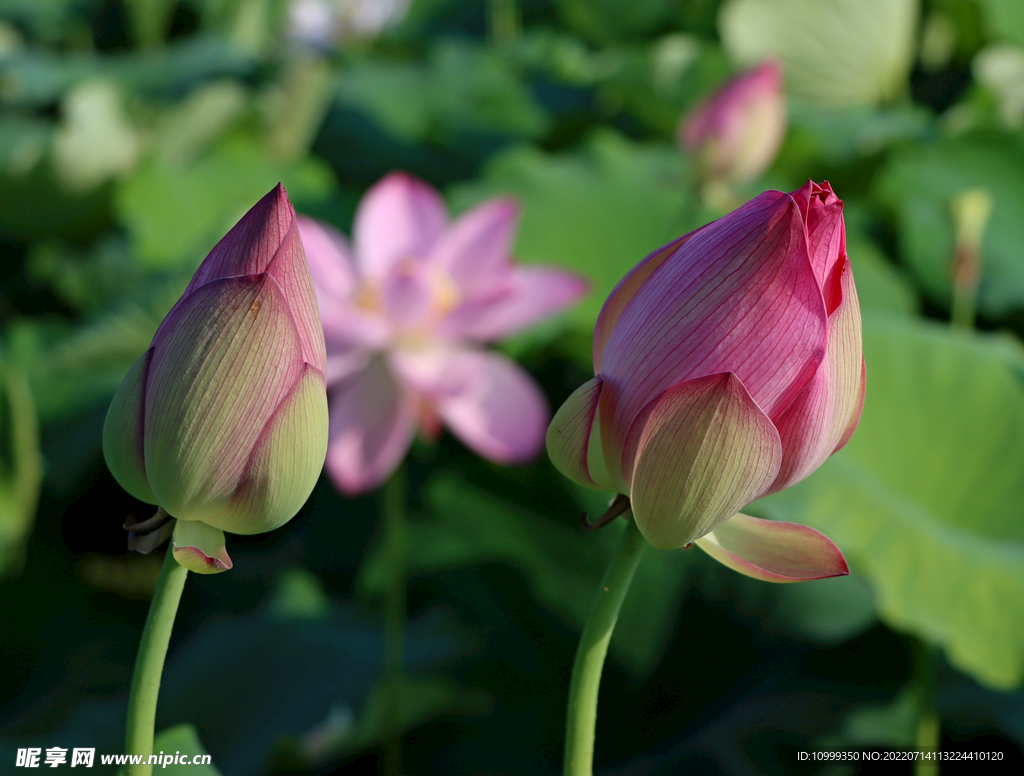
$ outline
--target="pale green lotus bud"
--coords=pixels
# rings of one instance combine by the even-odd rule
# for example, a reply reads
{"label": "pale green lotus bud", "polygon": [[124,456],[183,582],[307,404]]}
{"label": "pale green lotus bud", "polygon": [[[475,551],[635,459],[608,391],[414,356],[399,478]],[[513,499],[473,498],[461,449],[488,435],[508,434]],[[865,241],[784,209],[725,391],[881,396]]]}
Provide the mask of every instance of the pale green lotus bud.
{"label": "pale green lotus bud", "polygon": [[113,476],[134,497],[158,505],[179,522],[175,530],[175,556],[190,569],[206,572],[230,568],[221,533],[256,534],[277,528],[295,515],[314,487],[325,459],[328,421],[324,372],[325,344],[314,291],[291,205],[280,184],[243,217],[202,263],[185,292],[161,324],[148,351],[132,367],[113,398],[103,430],[103,452]]}

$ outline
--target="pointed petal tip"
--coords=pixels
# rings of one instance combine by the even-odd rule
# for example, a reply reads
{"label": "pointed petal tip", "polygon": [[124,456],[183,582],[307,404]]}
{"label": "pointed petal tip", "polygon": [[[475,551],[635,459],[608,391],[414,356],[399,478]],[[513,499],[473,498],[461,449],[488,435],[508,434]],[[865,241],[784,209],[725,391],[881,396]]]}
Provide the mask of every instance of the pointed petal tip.
{"label": "pointed petal tip", "polygon": [[849,566],[843,554],[831,539],[815,529],[802,524],[761,519],[738,513],[734,517],[722,524],[715,531],[697,539],[698,546],[721,563],[744,575],[764,581],[783,583],[815,580],[849,575]]}
{"label": "pointed petal tip", "polygon": [[229,570],[234,566],[226,553],[219,557],[210,557],[197,547],[189,546],[181,547],[174,543],[173,552],[176,561],[182,566],[195,573],[204,574],[214,574]]}

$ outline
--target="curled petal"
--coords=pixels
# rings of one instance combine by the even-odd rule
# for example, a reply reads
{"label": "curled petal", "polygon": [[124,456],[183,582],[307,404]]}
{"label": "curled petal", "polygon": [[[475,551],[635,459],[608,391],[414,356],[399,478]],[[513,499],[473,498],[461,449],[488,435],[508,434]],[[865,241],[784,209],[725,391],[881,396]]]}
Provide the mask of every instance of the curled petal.
{"label": "curled petal", "polygon": [[417,354],[395,354],[391,360],[402,377],[424,394],[446,426],[468,446],[483,456],[499,463],[523,462],[532,459],[542,448],[549,414],[545,398],[531,378],[516,364],[500,354],[469,350],[437,350]]}
{"label": "curled petal", "polygon": [[442,323],[440,334],[483,341],[493,341],[530,326],[552,315],[580,299],[587,292],[587,281],[571,273],[547,267],[514,267],[508,273],[503,284],[494,296],[469,302],[454,312]]}
{"label": "curled petal", "polygon": [[631,423],[643,407],[666,388],[691,378],[733,371],[760,408],[773,420],[812,378],[826,351],[827,319],[822,296],[809,261],[802,214],[790,195],[767,191],[739,209],[691,235],[633,296],[616,321],[601,360],[606,386],[601,409],[602,432],[608,432],[612,445],[620,445]]}
{"label": "curled petal", "polygon": [[230,506],[222,513],[209,517],[207,523],[243,535],[261,533],[275,529],[290,520],[305,503],[317,481],[324,464],[328,440],[328,411],[324,375],[314,366],[306,364],[292,391],[284,398],[257,441],[241,479],[242,483],[232,498]]}
{"label": "curled petal", "polygon": [[571,480],[581,485],[594,488],[599,487],[590,473],[587,460],[590,443],[603,381],[600,376],[596,376],[578,388],[556,412],[547,430],[546,441],[547,452],[552,462],[559,471]]}
{"label": "curled petal", "polygon": [[292,390],[304,365],[301,344],[285,297],[273,277],[261,276],[213,280],[182,299],[163,322],[154,339],[146,392],[144,447],[147,479],[160,504],[173,516],[187,520],[205,519],[222,511],[237,488],[256,441],[284,397]]}
{"label": "curled petal", "polygon": [[446,271],[466,295],[485,294],[503,279],[510,266],[512,243],[518,220],[518,206],[511,199],[499,198],[490,200],[464,213],[445,230],[430,255],[430,261]]}
{"label": "curled petal", "polygon": [[212,574],[232,569],[233,565],[226,550],[224,532],[198,521],[191,521],[178,519],[173,530],[172,549],[174,556],[178,563],[193,572],[203,574]]}
{"label": "curled petal", "polygon": [[801,524],[759,519],[738,513],[710,533],[696,540],[696,544],[715,559],[738,572],[754,578],[772,582],[793,582],[847,575],[849,571],[846,561],[838,547],[826,536],[817,530]]}
{"label": "curled petal", "polygon": [[120,485],[133,497],[155,505],[158,501],[151,489],[145,472],[144,433],[145,384],[153,351],[151,347],[133,364],[115,393],[105,419],[102,435],[102,444],[104,456],[111,473]]}
{"label": "curled petal", "polygon": [[383,358],[375,357],[359,372],[350,377],[328,394],[330,425],[326,469],[336,484],[345,494],[354,495],[372,489],[382,483],[395,469],[408,450],[415,432],[418,418],[418,405],[414,394],[397,381]]}
{"label": "curled petal", "polygon": [[783,443],[783,462],[777,478],[769,492],[779,491],[809,476],[836,450],[847,431],[855,414],[859,417],[858,405],[863,401],[863,368],[861,318],[855,285],[848,259],[844,257],[842,264],[837,265],[841,301],[829,318],[828,346],[825,357],[813,378],[775,421]]}
{"label": "curled petal", "polygon": [[426,258],[445,228],[446,216],[445,204],[436,190],[427,184],[404,173],[392,173],[373,186],[362,199],[354,219],[354,245],[361,276],[371,280],[382,279],[393,263],[407,257]]}
{"label": "curled petal", "polygon": [[277,252],[296,215],[280,182],[275,188],[261,199],[217,244],[200,266],[186,289],[184,297],[214,279],[260,274],[266,271]]}
{"label": "curled petal", "polygon": [[853,413],[844,432],[832,454],[836,453],[845,446],[852,436],[858,425],[862,414],[864,403],[866,387],[866,364],[862,357],[862,362],[860,387]]}
{"label": "curled petal", "polygon": [[836,263],[846,256],[843,211],[843,202],[835,195],[827,181],[820,185],[810,180],[792,195],[805,218],[809,256],[818,284],[823,290],[828,314],[832,312],[837,304],[830,304],[831,299],[826,289],[829,278],[833,275]]}
{"label": "curled petal", "polygon": [[622,470],[631,481],[630,496],[637,525],[648,541],[657,548],[679,548],[715,529],[746,504],[763,494],[778,472],[783,450],[775,426],[753,401],[740,380],[734,374],[726,373],[690,380],[667,389],[648,406],[629,433]]}

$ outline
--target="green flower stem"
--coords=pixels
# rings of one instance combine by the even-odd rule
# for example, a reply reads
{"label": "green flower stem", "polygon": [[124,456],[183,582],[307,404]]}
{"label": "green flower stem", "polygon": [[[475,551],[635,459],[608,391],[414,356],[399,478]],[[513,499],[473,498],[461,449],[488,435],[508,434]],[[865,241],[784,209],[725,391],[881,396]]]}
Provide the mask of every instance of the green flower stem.
{"label": "green flower stem", "polygon": [[[162,671],[176,613],[188,571],[174,559],[172,549],[168,547],[141,638],[130,691],[125,750],[126,754],[149,755],[153,753],[155,718]],[[127,776],[151,776],[152,764],[127,765]]]}
{"label": "green flower stem", "polygon": [[[919,713],[915,738],[915,744],[918,749],[937,750],[941,743],[941,720],[935,708],[936,680],[935,674],[937,657],[935,648],[916,637],[913,644],[913,655],[915,679],[918,685]],[[914,774],[933,776],[938,772],[938,764],[933,760],[918,760],[915,765]]]}
{"label": "green flower stem", "polygon": [[627,524],[615,553],[601,581],[581,636],[572,672],[567,713],[564,776],[591,776],[592,770],[599,685],[609,643],[622,605],[647,543],[628,511],[625,516]]}
{"label": "green flower stem", "polygon": [[[383,552],[390,574],[385,592],[384,683],[387,694],[386,722],[388,729],[397,729],[401,720],[400,699],[404,660],[404,633],[406,614],[407,529],[405,516],[406,500],[406,484],[404,467],[400,466],[382,488]],[[385,743],[382,773],[386,776],[401,776],[403,739],[399,732]]]}

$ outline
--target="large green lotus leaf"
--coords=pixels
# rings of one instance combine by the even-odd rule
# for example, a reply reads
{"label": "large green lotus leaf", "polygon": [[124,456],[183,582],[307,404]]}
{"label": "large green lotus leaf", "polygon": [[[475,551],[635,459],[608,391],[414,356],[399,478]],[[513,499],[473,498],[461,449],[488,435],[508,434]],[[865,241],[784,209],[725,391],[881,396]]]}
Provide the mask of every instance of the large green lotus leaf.
{"label": "large green lotus leaf", "polygon": [[[506,563],[522,575],[535,597],[546,607],[579,628],[585,620],[602,575],[617,542],[621,521],[599,531],[587,532],[531,514],[449,475],[437,475],[427,483],[426,494],[433,518],[409,522],[408,562],[411,575],[425,575],[461,566],[493,562]],[[622,610],[611,644],[613,650],[636,674],[646,674],[655,667],[674,628],[683,583],[693,566],[679,551],[661,551],[648,547]],[[362,567],[360,585],[367,593],[385,588],[391,568],[379,547]],[[600,514],[609,497],[591,490],[592,514]]]}
{"label": "large green lotus leaf", "polygon": [[960,334],[934,324],[894,317],[866,322],[864,346],[868,373],[866,401],[861,423],[849,445],[805,481],[756,505],[763,515],[807,523],[827,533],[874,588],[880,616],[894,628],[909,631],[943,647],[952,664],[992,687],[1010,688],[1024,679],[1024,475],[1024,358],[1014,342],[1000,337]]}
{"label": "large green lotus leaf", "polygon": [[[154,739],[154,752],[162,752],[173,755],[179,752],[191,759],[198,755],[206,755],[207,753],[194,726],[189,724],[179,724],[161,731]],[[187,773],[193,776],[220,776],[220,772],[212,763],[200,764],[190,762],[186,765],[176,764],[161,765],[159,772],[172,776],[180,776]]]}
{"label": "large green lotus leaf", "polygon": [[951,293],[951,264],[954,248],[954,228],[950,212],[950,201],[963,191],[977,187],[985,189],[992,198],[993,209],[982,243],[982,274],[979,292],[979,306],[983,313],[997,317],[1024,306],[1024,220],[1019,216],[1024,210],[1024,180],[1018,172],[1024,168],[1024,147],[1005,134],[947,139],[927,145],[907,145],[895,153],[880,174],[876,191],[879,198],[896,212],[900,253],[930,294],[941,300],[949,300]]}
{"label": "large green lotus leaf", "polygon": [[692,224],[683,161],[673,145],[636,143],[609,129],[594,133],[581,151],[554,155],[529,147],[517,147],[493,156],[486,168],[483,182],[457,188],[450,192],[456,209],[499,194],[513,194],[522,205],[521,225],[515,251],[521,261],[564,266],[585,276],[592,282],[589,295],[571,311],[572,320],[591,330],[602,303],[620,279],[651,251],[700,224]]}
{"label": "large green lotus leaf", "polygon": [[871,104],[896,97],[907,91],[917,28],[918,0],[729,0],[720,8],[719,29],[726,51],[741,64],[749,65],[774,56],[782,61],[788,90],[794,95],[825,105],[838,106]]}

